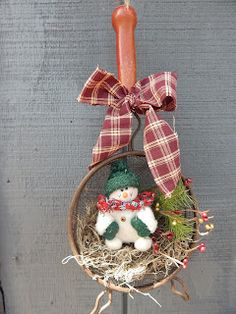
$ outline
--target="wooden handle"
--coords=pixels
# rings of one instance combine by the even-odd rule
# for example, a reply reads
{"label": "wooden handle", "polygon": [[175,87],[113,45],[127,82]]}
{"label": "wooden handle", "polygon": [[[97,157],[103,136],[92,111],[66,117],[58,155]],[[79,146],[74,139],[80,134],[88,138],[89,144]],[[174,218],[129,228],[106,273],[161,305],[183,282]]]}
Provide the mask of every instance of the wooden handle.
{"label": "wooden handle", "polygon": [[137,17],[136,12],[134,8],[130,6],[123,5],[118,7],[113,11],[112,18],[112,24],[114,29],[116,33],[116,51],[117,57],[118,77],[121,82],[129,89],[135,84],[136,80],[136,63],[135,40],[134,35],[135,29],[137,22]]}

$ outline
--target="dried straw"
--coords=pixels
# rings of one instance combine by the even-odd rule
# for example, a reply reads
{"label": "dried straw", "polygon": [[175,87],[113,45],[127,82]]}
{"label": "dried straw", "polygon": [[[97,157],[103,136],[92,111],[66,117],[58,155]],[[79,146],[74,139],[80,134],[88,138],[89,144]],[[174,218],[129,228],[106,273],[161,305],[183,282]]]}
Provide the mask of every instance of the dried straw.
{"label": "dried straw", "polygon": [[[104,241],[96,232],[95,227],[97,212],[94,205],[90,204],[86,209],[87,214],[80,217],[78,217],[77,228],[77,243],[79,248],[80,254],[77,259],[78,263],[83,266],[90,269],[96,276],[107,281],[111,281],[117,285],[123,285],[127,283],[143,280],[144,278],[149,280],[157,282],[170,275],[178,267],[184,263],[180,262],[185,258],[192,242],[192,238],[184,241],[176,240],[169,240],[165,237],[158,238],[159,251],[155,255],[151,249],[145,252],[140,252],[131,245],[124,245],[120,250],[114,251],[109,249],[105,246]],[[159,228],[160,227],[161,222],[159,220]]]}

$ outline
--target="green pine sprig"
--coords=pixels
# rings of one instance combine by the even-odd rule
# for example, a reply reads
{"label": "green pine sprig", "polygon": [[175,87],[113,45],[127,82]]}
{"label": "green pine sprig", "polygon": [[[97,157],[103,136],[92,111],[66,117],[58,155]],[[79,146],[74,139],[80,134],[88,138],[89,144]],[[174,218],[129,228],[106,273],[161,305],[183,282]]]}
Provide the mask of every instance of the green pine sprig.
{"label": "green pine sprig", "polygon": [[193,231],[194,223],[189,221],[188,219],[180,215],[167,216],[166,214],[166,229],[172,231],[175,237],[175,239],[181,240],[185,240],[187,238],[192,235]]}
{"label": "green pine sprig", "polygon": [[191,195],[189,194],[189,190],[185,187],[182,180],[180,180],[176,188],[173,192],[170,198],[165,198],[165,195],[161,193],[159,195],[159,203],[162,210],[169,210],[171,211],[182,210],[186,209],[191,208],[195,205],[195,201]]}
{"label": "green pine sprig", "polygon": [[194,199],[190,194],[188,189],[184,185],[182,180],[180,180],[176,188],[172,194],[170,198],[166,198],[165,195],[160,192],[158,192],[154,202],[154,208],[158,202],[160,210],[158,215],[165,219],[165,229],[170,231],[174,233],[175,239],[183,240],[191,236],[194,230],[194,223],[185,217],[184,213],[187,210],[194,207],[196,205],[196,201]]}

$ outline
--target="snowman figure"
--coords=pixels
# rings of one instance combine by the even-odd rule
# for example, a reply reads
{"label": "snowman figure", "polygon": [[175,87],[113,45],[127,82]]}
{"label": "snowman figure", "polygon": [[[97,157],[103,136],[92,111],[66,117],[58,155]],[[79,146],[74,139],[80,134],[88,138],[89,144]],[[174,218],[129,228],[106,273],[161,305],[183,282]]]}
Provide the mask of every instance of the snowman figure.
{"label": "snowman figure", "polygon": [[105,186],[105,195],[99,195],[97,205],[98,213],[96,225],[96,232],[105,238],[105,243],[107,247],[113,250],[117,250],[121,248],[123,243],[134,243],[135,248],[141,251],[145,251],[151,248],[152,242],[150,235],[157,229],[157,223],[152,210],[150,207],[154,199],[155,194],[151,192],[144,192],[139,194],[138,190],[140,185],[138,176],[129,170],[125,159],[115,161],[111,165],[111,171]]}

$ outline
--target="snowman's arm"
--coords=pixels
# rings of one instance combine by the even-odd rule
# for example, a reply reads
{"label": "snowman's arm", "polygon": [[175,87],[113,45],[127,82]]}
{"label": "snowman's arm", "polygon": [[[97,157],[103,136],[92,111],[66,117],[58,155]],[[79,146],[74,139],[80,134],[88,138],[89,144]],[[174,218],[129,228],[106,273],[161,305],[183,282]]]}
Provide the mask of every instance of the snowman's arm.
{"label": "snowman's arm", "polygon": [[103,213],[99,212],[98,215],[96,224],[95,228],[99,235],[103,235],[109,225],[115,220],[110,213]]}
{"label": "snowman's arm", "polygon": [[154,216],[152,209],[149,207],[145,207],[139,211],[137,215],[138,218],[147,226],[151,233],[154,233],[156,229],[158,224],[157,221]]}

